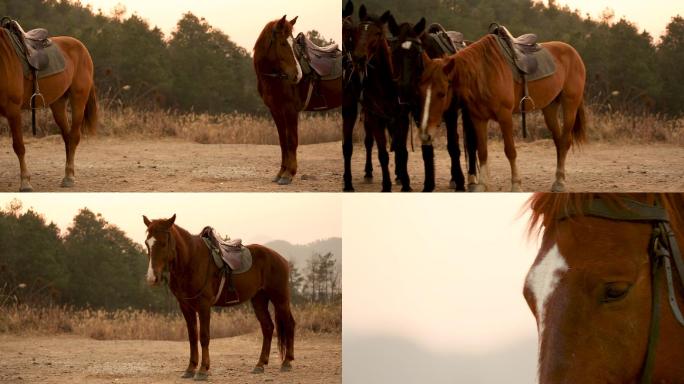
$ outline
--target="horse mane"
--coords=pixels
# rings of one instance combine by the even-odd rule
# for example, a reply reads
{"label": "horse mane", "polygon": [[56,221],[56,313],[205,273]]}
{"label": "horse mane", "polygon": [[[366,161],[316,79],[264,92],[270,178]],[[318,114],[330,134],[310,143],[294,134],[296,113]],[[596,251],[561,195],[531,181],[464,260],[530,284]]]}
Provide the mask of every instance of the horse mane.
{"label": "horse mane", "polygon": [[459,90],[459,95],[468,101],[485,100],[489,100],[493,98],[492,91],[493,87],[489,85],[490,79],[503,78],[503,70],[509,69],[501,54],[496,39],[493,35],[487,35],[459,52],[455,55],[456,65],[454,80]]}
{"label": "horse mane", "polygon": [[581,215],[586,201],[599,197],[608,204],[618,208],[625,206],[621,200],[625,196],[633,197],[641,201],[652,201],[659,199],[668,213],[674,231],[684,237],[684,193],[643,193],[631,194],[609,193],[535,193],[525,204],[524,209],[531,211],[531,217],[528,224],[528,236],[541,234],[543,230],[547,230],[555,225],[558,217],[570,209]]}

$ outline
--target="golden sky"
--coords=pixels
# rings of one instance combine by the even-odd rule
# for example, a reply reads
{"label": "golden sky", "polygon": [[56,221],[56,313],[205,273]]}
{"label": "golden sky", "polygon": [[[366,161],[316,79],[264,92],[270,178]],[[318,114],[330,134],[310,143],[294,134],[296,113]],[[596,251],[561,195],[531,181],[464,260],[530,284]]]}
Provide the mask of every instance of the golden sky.
{"label": "golden sky", "polygon": [[0,193],[0,208],[4,209],[11,200],[16,198],[21,200],[25,209],[32,208],[37,212],[43,214],[47,221],[54,221],[63,231],[70,226],[73,218],[84,206],[96,213],[101,213],[106,220],[122,229],[130,238],[142,244],[146,236],[142,215],[152,219],[169,217],[177,213],[176,223],[192,233],[199,233],[204,226],[211,225],[221,234],[243,239],[244,243],[263,243],[273,240],[285,240],[295,244],[304,244],[320,239],[341,236],[341,196],[333,194],[292,194],[238,193],[42,193],[30,194]]}
{"label": "golden sky", "polygon": [[127,9],[129,14],[136,13],[152,25],[157,25],[168,37],[184,13],[190,11],[197,16],[205,18],[213,26],[220,29],[239,45],[251,51],[259,34],[267,22],[287,14],[288,19],[299,16],[295,26],[295,33],[308,31],[313,29],[317,30],[326,38],[341,42],[341,8],[339,0],[192,0],[80,0],[83,5],[91,5],[94,11],[101,9],[108,16],[119,3]]}

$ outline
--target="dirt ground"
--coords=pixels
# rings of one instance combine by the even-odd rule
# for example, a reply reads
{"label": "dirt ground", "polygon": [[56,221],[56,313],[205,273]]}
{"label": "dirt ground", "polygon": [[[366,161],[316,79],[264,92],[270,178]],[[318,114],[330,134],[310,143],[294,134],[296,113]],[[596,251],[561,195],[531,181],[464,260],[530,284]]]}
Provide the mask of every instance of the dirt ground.
{"label": "dirt ground", "polygon": [[[187,365],[189,350],[187,342],[164,341],[99,341],[87,338],[72,336],[34,337],[0,336],[0,382],[9,383],[192,383],[192,380],[180,378]],[[270,362],[263,374],[252,374],[251,371],[257,360],[261,345],[260,334],[251,334],[232,338],[212,339],[210,344],[211,366],[208,382],[257,383],[341,383],[341,336],[313,336],[296,339],[293,371],[280,373],[275,337]]]}
{"label": "dirt ground", "polygon": [[[76,187],[66,190],[59,187],[64,167],[64,145],[59,135],[43,138],[27,138],[27,163],[32,174],[31,181],[36,192],[58,191],[279,191],[284,192],[307,191],[341,191],[343,166],[340,142],[299,146],[299,172],[291,186],[280,186],[270,182],[279,167],[280,151],[278,146],[264,145],[201,144],[173,139],[96,138],[83,139],[76,156]],[[567,186],[570,191],[622,192],[635,191],[684,191],[684,147],[670,144],[637,145],[633,144],[591,143],[569,154],[567,164]],[[555,148],[549,139],[532,142],[517,142],[518,163],[523,179],[522,188],[527,191],[546,191],[550,189],[555,171]],[[0,141],[0,191],[16,192],[19,188],[19,173],[18,164],[9,139],[3,137]],[[491,184],[495,191],[509,191],[510,170],[501,142],[493,141],[489,144]],[[375,181],[367,185],[363,181],[364,147],[359,143],[354,149],[352,169],[356,191],[380,191],[380,175],[376,152],[374,152]],[[437,191],[448,191],[449,158],[445,148],[439,145],[436,152]],[[414,190],[422,190],[423,174],[422,156],[418,147],[416,152],[410,153],[409,169]]]}

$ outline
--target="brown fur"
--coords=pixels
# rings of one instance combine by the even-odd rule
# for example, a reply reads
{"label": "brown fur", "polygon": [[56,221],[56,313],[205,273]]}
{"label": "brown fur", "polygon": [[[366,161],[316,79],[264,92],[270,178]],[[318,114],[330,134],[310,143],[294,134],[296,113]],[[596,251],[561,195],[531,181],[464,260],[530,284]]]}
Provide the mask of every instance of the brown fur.
{"label": "brown fur", "polygon": [[[61,186],[68,187],[73,186],[75,177],[75,167],[74,160],[76,148],[80,141],[82,128],[91,133],[95,132],[97,124],[97,103],[93,75],[93,63],[87,48],[79,41],[70,37],[53,37],[52,42],[60,48],[65,58],[66,66],[63,72],[39,80],[39,85],[47,106],[51,108],[54,119],[60,129],[65,144],[66,156],[65,176]],[[20,164],[21,191],[31,191],[30,175],[24,159],[25,154],[21,118],[21,109],[28,109],[33,87],[33,79],[24,78],[21,62],[13,47],[6,29],[0,29],[0,83],[5,84],[0,89],[0,115],[7,117],[12,135],[14,150]],[[71,106],[71,127],[68,126],[67,101]]]}
{"label": "brown fur", "polygon": [[[156,238],[152,249],[148,249],[154,274],[153,284],[159,284],[162,279],[162,272],[167,268],[170,274],[169,285],[171,291],[177,299],[187,324],[190,347],[190,361],[185,375],[195,374],[199,359],[197,347],[197,316],[199,315],[199,339],[202,349],[202,357],[198,377],[206,375],[210,367],[209,350],[209,326],[212,306],[225,306],[228,290],[226,285],[215,305],[214,301],[220,285],[220,272],[214,263],[207,247],[199,235],[192,235],[184,229],[175,225],[175,215],[170,219],[150,220],[143,216],[147,231],[147,239]],[[288,370],[294,357],[295,322],[290,309],[289,266],[287,260],[274,251],[261,245],[252,244],[247,246],[251,251],[253,262],[252,267],[247,272],[232,276],[234,286],[240,298],[240,303],[251,301],[256,316],[261,326],[263,337],[262,349],[255,370],[263,370],[264,365],[268,365],[273,329],[277,330],[279,350],[283,369]],[[274,326],[268,309],[269,301],[274,305],[276,325]]]}
{"label": "brown fur", "polygon": [[[610,220],[580,215],[568,220],[557,221],[558,216],[571,206],[579,213],[584,202],[597,196],[593,194],[548,194],[538,193],[529,200],[527,206],[531,210],[530,233],[542,232],[542,241],[535,266],[555,244],[568,265],[568,269],[561,277],[553,294],[549,296],[545,308],[544,333],[540,335],[539,366],[539,383],[636,383],[640,375],[646,353],[651,311],[651,268],[647,250],[652,229],[650,224]],[[654,383],[678,383],[684,376],[684,348],[684,328],[676,322],[667,301],[667,292],[662,271],[659,276],[661,305],[660,335],[655,353]],[[679,244],[684,244],[684,194],[630,194],[631,198],[645,202],[653,202],[658,197],[666,209]],[[624,297],[614,302],[602,302],[601,297],[608,284],[624,286],[627,290]],[[529,287],[525,287],[524,294],[533,313],[539,318],[539,311]],[[600,194],[600,198],[619,208],[621,194]],[[680,307],[684,304],[684,288],[676,280]]]}
{"label": "brown fur", "polygon": [[[269,109],[277,127],[281,150],[281,166],[274,180],[280,184],[289,184],[297,172],[298,122],[299,112],[303,110],[314,111],[339,107],[342,103],[342,79],[322,81],[315,81],[314,86],[313,96],[305,109],[305,105],[310,83],[315,80],[305,76],[296,84],[297,70],[296,63],[286,39],[292,36],[293,26],[297,18],[287,21],[285,16],[281,19],[272,21],[266,24],[255,44],[253,64],[257,77],[257,85],[258,91],[264,103]],[[266,74],[279,73],[285,74],[287,78],[275,78]]]}

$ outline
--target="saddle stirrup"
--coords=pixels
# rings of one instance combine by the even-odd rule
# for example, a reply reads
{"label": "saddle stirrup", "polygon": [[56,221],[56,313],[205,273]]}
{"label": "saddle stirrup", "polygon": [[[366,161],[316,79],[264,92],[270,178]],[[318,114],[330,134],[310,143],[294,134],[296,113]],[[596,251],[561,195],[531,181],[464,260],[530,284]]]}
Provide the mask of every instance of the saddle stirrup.
{"label": "saddle stirrup", "polygon": [[40,97],[42,104],[41,108],[45,108],[46,105],[44,97],[40,91],[37,72],[38,71],[32,70],[33,78],[33,93],[30,98],[29,105],[31,110],[32,122],[32,132],[33,136],[37,136],[36,117],[36,100]]}

